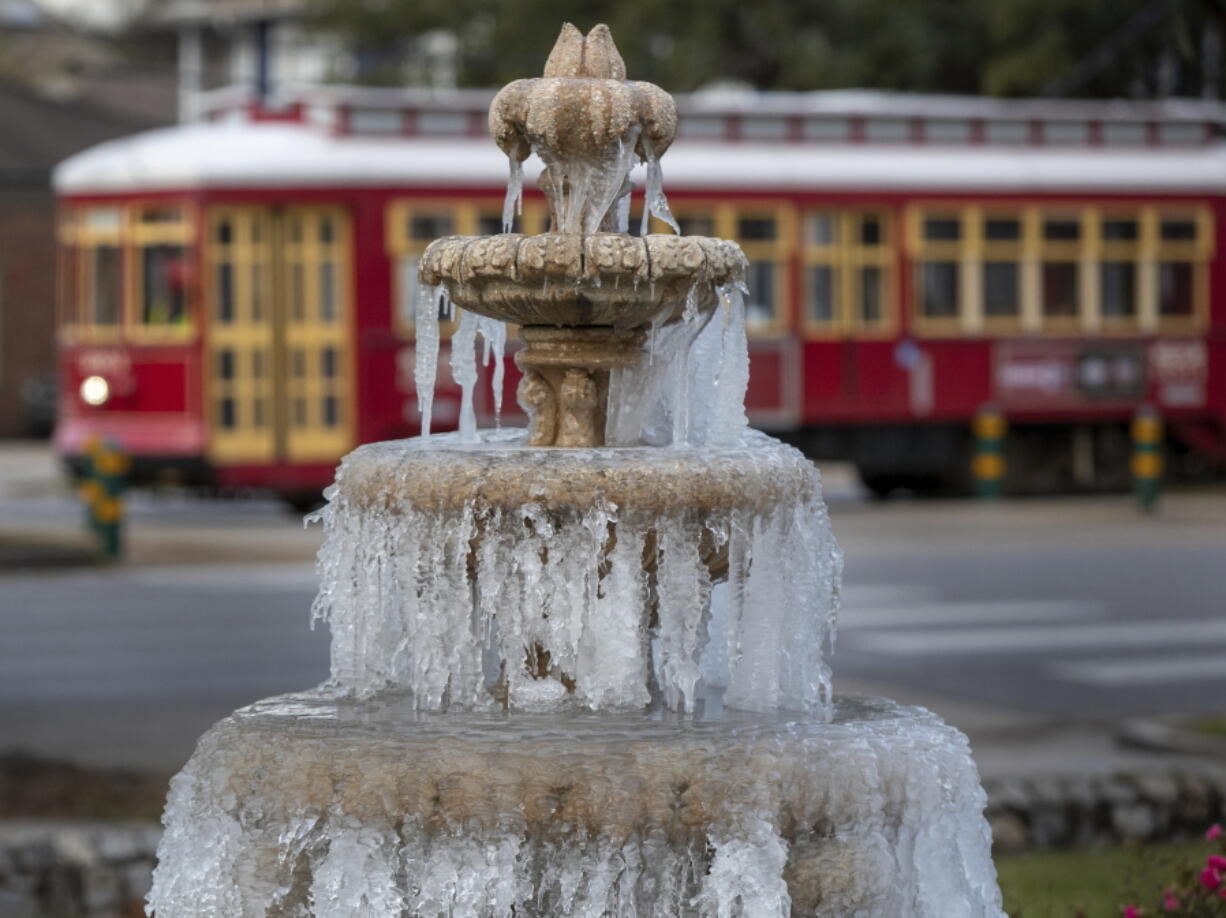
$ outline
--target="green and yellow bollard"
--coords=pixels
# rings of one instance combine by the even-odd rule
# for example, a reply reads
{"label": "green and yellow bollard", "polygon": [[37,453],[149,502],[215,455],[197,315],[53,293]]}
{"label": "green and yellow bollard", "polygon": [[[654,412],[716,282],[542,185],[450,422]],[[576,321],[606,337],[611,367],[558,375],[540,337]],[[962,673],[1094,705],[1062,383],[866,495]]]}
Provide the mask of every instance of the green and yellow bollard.
{"label": "green and yellow bollard", "polygon": [[1147,512],[1154,512],[1160,494],[1163,471],[1163,425],[1161,415],[1153,405],[1143,404],[1135,412],[1131,427],[1133,446],[1131,468],[1135,493],[1142,509]]}
{"label": "green and yellow bollard", "polygon": [[99,555],[109,561],[118,560],[122,552],[123,496],[126,487],[130,461],[117,445],[94,438],[85,445],[85,471],[79,492],[86,509],[88,528],[94,537]]}
{"label": "green and yellow bollard", "polygon": [[1007,424],[1003,414],[995,405],[987,404],[979,409],[973,421],[973,430],[975,437],[975,455],[971,466],[980,498],[998,498],[1002,495],[1006,464],[1004,453],[1004,442]]}

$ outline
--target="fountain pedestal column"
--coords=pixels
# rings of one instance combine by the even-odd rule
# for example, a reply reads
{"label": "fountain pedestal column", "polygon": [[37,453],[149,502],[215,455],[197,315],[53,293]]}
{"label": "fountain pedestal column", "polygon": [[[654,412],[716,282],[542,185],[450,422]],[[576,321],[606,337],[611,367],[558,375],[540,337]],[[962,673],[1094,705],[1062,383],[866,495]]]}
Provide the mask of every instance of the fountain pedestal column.
{"label": "fountain pedestal column", "polygon": [[633,367],[641,361],[645,334],[641,329],[620,330],[607,326],[562,327],[526,326],[519,330],[526,347],[516,355],[516,362],[524,374],[518,390],[519,402],[532,419],[528,442],[529,446],[594,447],[604,445],[610,373],[613,369]]}

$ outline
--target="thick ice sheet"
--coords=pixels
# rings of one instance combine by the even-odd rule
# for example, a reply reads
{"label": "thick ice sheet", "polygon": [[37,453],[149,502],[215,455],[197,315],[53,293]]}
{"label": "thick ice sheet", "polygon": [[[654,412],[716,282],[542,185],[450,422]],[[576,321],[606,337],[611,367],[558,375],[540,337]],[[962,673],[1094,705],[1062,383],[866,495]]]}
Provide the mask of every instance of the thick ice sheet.
{"label": "thick ice sheet", "polygon": [[935,918],[995,918],[1002,915],[978,777],[964,737],[928,712],[879,700],[839,700],[832,721],[707,710],[698,719],[667,715],[421,715],[395,699],[367,705],[313,693],[268,700],[236,713],[212,728],[172,787],[151,903],[162,918],[237,918],[241,916],[566,916],[760,918],[791,915]]}
{"label": "thick ice sheet", "polygon": [[[829,712],[830,674],[824,657],[833,640],[841,566],[815,469],[789,447],[756,433],[740,447],[697,451],[650,449],[556,450],[523,448],[511,430],[471,445],[465,433],[362,447],[343,462],[323,516],[327,532],[319,558],[321,586],[314,613],[332,627],[332,685],[363,698],[388,690],[408,692],[421,710],[469,709],[498,704],[504,696],[517,709],[576,706],[592,709],[634,709],[659,700],[671,709],[692,711],[709,688],[726,688],[726,704],[743,709]],[[625,477],[645,478],[657,467],[664,481],[691,488],[696,499],[723,490],[768,493],[776,475],[779,482],[770,499],[704,507],[681,500],[666,501],[649,488],[624,497],[612,486]],[[472,489],[444,506],[426,486],[394,490],[411,465],[417,483],[430,463]],[[482,491],[481,479],[510,473],[525,496],[507,506]],[[570,463],[588,478],[603,469],[611,489],[578,496],[566,472]]]}

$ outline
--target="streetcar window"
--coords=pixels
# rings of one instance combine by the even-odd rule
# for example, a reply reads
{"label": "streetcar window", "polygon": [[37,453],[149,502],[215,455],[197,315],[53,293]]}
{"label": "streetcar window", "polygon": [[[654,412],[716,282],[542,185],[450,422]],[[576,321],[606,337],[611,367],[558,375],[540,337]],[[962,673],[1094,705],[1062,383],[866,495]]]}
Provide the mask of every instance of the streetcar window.
{"label": "streetcar window", "polygon": [[1183,318],[1190,317],[1194,310],[1193,264],[1186,262],[1177,262],[1165,261],[1158,265],[1158,290],[1159,312],[1162,317]]}
{"label": "streetcar window", "polygon": [[87,210],[84,222],[85,228],[92,233],[100,233],[117,234],[122,230],[123,224],[122,212],[119,208],[111,207],[100,207]]}
{"label": "streetcar window", "polygon": [[811,321],[824,324],[833,322],[838,314],[836,295],[838,290],[835,281],[835,268],[828,265],[814,265],[809,268],[808,276],[809,282],[809,317]]}
{"label": "streetcar window", "polygon": [[806,239],[809,244],[820,246],[829,246],[838,244],[838,220],[834,214],[824,213],[811,215],[806,222]]}
{"label": "streetcar window", "polygon": [[336,317],[335,276],[335,267],[331,261],[322,261],[319,266],[320,275],[319,280],[320,287],[319,294],[320,320],[327,322],[333,321]]}
{"label": "streetcar window", "polygon": [[925,261],[920,264],[920,284],[921,312],[923,316],[930,318],[949,318],[957,316],[959,305],[959,266],[957,262],[947,261]]}
{"label": "streetcar window", "polygon": [[[499,215],[483,215],[478,218],[478,235],[497,235],[504,233],[502,217]],[[516,231],[514,224],[511,231]],[[518,217],[514,222],[518,222]]]}
{"label": "streetcar window", "polygon": [[737,224],[737,233],[739,239],[747,241],[771,241],[777,239],[777,228],[776,221],[771,218],[740,218]]}
{"label": "streetcar window", "polygon": [[91,250],[92,261],[91,282],[89,293],[88,321],[98,325],[116,325],[121,321],[122,305],[122,249],[116,245],[96,245]]}
{"label": "streetcar window", "polygon": [[216,240],[219,244],[228,245],[233,242],[233,226],[230,220],[219,220],[216,225]]}
{"label": "streetcar window", "polygon": [[235,375],[235,360],[233,351],[229,349],[223,349],[218,352],[218,377],[223,380],[232,380]]}
{"label": "streetcar window", "polygon": [[1160,237],[1162,241],[1195,241],[1197,237],[1197,229],[1195,221],[1184,219],[1163,219],[1160,224]]}
{"label": "streetcar window", "polygon": [[859,241],[861,245],[867,245],[871,246],[880,245],[884,241],[881,220],[876,216],[861,217],[860,226]]}
{"label": "streetcar window", "polygon": [[1043,224],[1043,234],[1045,239],[1051,241],[1076,241],[1080,239],[1080,223],[1075,219],[1055,218],[1045,220]]}
{"label": "streetcar window", "polygon": [[958,241],[961,237],[961,223],[957,217],[933,217],[924,219],[923,230],[924,239],[928,241]]}
{"label": "streetcar window", "polygon": [[141,320],[146,325],[169,325],[182,324],[186,319],[188,264],[187,251],[182,245],[147,245],[141,248],[142,277]]}
{"label": "streetcar window", "polygon": [[1139,236],[1138,222],[1134,219],[1107,219],[1102,222],[1101,233],[1103,241],[1136,241]]}
{"label": "streetcar window", "polygon": [[709,236],[715,236],[714,220],[710,217],[698,216],[685,217],[680,215],[677,219],[682,235]]}
{"label": "streetcar window", "polygon": [[988,218],[984,224],[984,238],[989,241],[1018,241],[1021,237],[1021,225],[1019,220],[1010,218]]}
{"label": "streetcar window", "polygon": [[337,353],[335,348],[331,347],[326,347],[322,350],[321,357],[321,372],[323,377],[329,379],[337,376]]}
{"label": "streetcar window", "polygon": [[226,262],[217,265],[217,318],[220,323],[229,323],[234,321],[235,315],[234,284],[233,265]]}
{"label": "streetcar window", "polygon": [[[251,317],[253,322],[259,322],[263,320],[264,314],[264,264],[256,263],[251,266]],[[253,235],[257,230],[258,221],[252,224]]]}
{"label": "streetcar window", "polygon": [[1100,290],[1102,315],[1107,318],[1130,318],[1136,314],[1136,268],[1134,262],[1122,261],[1105,261],[1100,264]]}
{"label": "streetcar window", "polygon": [[233,397],[226,396],[219,400],[219,420],[221,428],[230,429],[234,429],[237,425],[237,416],[236,403]]}
{"label": "streetcar window", "polygon": [[319,240],[321,244],[327,245],[333,242],[334,233],[332,221],[326,217],[322,217],[319,222]]}
{"label": "streetcar window", "polygon": [[450,214],[418,214],[411,217],[409,223],[409,239],[421,242],[431,242],[438,238],[455,234],[454,221]]}
{"label": "streetcar window", "polygon": [[1019,313],[1019,273],[1017,263],[1006,261],[988,261],[983,264],[983,306],[984,314],[989,317],[1016,317]]}
{"label": "streetcar window", "polygon": [[140,214],[139,222],[144,225],[161,225],[181,223],[185,218],[181,208],[172,206],[144,207]]}
{"label": "streetcar window", "polygon": [[1076,316],[1078,312],[1078,264],[1074,262],[1044,262],[1042,272],[1043,308],[1044,315],[1055,318]]}
{"label": "streetcar window", "polygon": [[305,317],[305,287],[304,268],[302,262],[296,262],[291,265],[290,276],[290,302],[292,317],[297,321],[303,321]]}
{"label": "streetcar window", "polygon": [[773,262],[765,261],[754,261],[749,264],[747,279],[749,294],[746,304],[746,315],[750,324],[768,324],[775,319],[775,266]]}
{"label": "streetcar window", "polygon": [[866,324],[875,324],[883,319],[883,311],[882,307],[883,299],[882,291],[883,281],[883,273],[881,268],[877,266],[865,266],[860,269],[860,320]]}

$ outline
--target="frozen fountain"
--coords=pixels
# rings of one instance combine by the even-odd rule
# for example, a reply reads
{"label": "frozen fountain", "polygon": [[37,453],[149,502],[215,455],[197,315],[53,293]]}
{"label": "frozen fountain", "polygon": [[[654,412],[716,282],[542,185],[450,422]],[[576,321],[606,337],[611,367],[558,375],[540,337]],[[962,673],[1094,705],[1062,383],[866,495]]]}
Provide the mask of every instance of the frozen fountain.
{"label": "frozen fountain", "polygon": [[[1002,915],[977,772],[964,737],[928,712],[878,699],[835,699],[825,656],[832,644],[841,570],[815,468],[796,451],[747,428],[743,406],[748,369],[742,296],[745,260],[736,244],[711,238],[627,234],[632,166],[646,163],[645,211],[671,223],[659,165],[677,126],[672,98],[651,84],[631,82],[605,26],[586,36],[566,25],[540,79],[513,82],[493,100],[490,131],[511,162],[504,235],[439,239],[422,256],[417,370],[424,434],[412,440],[364,445],[345,459],[329,492],[315,616],[332,627],[332,676],[321,688],[244,707],[212,728],[171,787],[150,908],[161,918],[289,916],[695,916],[760,918],[795,915],[959,918]],[[520,326],[520,401],[530,418],[529,430],[477,430],[472,405],[479,336],[498,394],[507,322]],[[429,434],[440,313],[461,308],[451,367],[465,394],[458,433]],[[553,212],[550,232],[534,237],[509,233],[529,154],[544,161],[540,182]]]}

